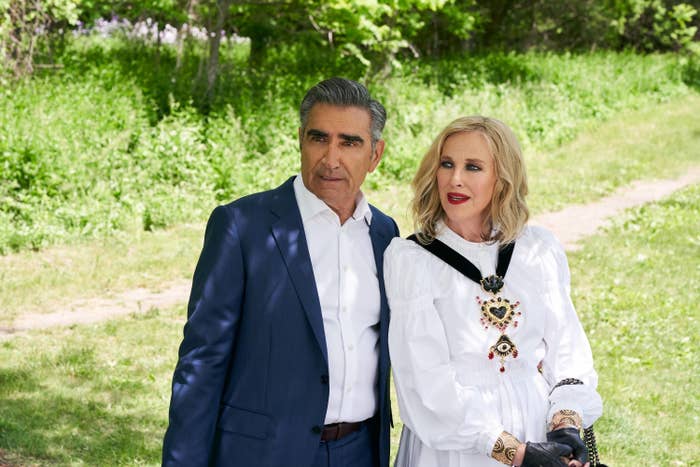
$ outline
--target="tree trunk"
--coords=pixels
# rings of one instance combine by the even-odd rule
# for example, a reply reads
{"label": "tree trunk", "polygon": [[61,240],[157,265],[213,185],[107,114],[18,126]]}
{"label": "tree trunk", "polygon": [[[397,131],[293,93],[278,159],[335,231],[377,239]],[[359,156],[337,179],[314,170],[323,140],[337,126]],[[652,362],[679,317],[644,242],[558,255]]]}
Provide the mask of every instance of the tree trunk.
{"label": "tree trunk", "polygon": [[190,29],[194,23],[196,25],[196,19],[195,12],[198,4],[198,0],[188,0],[186,5],[187,17],[187,23],[179,28],[177,36],[177,48],[176,57],[175,76],[177,77],[181,68],[184,54],[184,45],[190,33]]}
{"label": "tree trunk", "polygon": [[209,40],[210,48],[209,59],[207,67],[207,85],[205,95],[205,109],[209,110],[213,101],[219,69],[219,52],[221,37],[221,31],[228,15],[232,0],[217,0],[217,18],[214,26],[209,32]]}

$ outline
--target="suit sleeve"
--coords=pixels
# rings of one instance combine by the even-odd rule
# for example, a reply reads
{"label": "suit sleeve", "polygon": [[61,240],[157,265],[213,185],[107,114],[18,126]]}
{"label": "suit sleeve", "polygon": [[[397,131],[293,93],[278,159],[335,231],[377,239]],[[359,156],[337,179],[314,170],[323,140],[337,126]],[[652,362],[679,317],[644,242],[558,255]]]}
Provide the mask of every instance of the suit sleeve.
{"label": "suit sleeve", "polygon": [[241,313],[245,276],[241,244],[231,208],[219,206],[213,212],[207,224],[203,249],[195,271],[188,307],[188,320],[184,329],[184,337],[179,350],[179,358],[173,378],[168,428],[166,432],[163,447],[163,466],[185,465],[190,466],[208,465],[213,443],[220,403]]}

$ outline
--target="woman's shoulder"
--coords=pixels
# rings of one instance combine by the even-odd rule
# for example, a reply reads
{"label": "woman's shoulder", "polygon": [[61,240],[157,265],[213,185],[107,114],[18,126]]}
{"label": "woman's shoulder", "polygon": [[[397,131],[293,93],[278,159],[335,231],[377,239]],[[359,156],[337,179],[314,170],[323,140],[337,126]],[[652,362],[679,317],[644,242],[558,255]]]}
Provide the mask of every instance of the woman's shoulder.
{"label": "woman's shoulder", "polygon": [[516,244],[521,243],[531,248],[540,249],[546,249],[563,250],[563,247],[553,232],[545,227],[539,225],[527,224],[522,231],[516,240]]}
{"label": "woman's shoulder", "polygon": [[395,237],[385,251],[384,258],[385,270],[389,270],[393,274],[404,275],[402,276],[418,274],[426,268],[428,259],[430,255],[423,247],[414,241],[406,238]]}
{"label": "woman's shoulder", "polygon": [[386,250],[384,255],[385,259],[391,258],[392,259],[407,257],[413,257],[422,255],[425,250],[416,242],[407,238],[395,237],[390,243]]}
{"label": "woman's shoulder", "polygon": [[431,262],[431,255],[421,246],[412,240],[398,237],[393,239],[384,254],[384,277],[388,296],[395,302],[399,301],[404,302],[427,296],[432,293],[432,284],[435,272]]}
{"label": "woman's shoulder", "polygon": [[564,248],[553,232],[543,226],[535,225],[526,225],[516,243],[516,249],[521,248],[521,256],[527,264],[539,264],[547,274],[556,274],[557,280],[568,282],[569,271],[568,270],[568,262]]}

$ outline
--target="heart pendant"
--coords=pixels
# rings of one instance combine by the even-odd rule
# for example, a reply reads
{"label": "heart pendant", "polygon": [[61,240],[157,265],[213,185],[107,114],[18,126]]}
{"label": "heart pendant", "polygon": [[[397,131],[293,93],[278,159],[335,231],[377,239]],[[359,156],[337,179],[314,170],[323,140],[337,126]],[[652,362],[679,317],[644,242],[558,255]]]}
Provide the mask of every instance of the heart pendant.
{"label": "heart pendant", "polygon": [[513,319],[516,314],[515,308],[517,304],[511,304],[509,300],[499,297],[495,297],[481,303],[481,320],[484,325],[491,324],[503,332],[513,320]]}

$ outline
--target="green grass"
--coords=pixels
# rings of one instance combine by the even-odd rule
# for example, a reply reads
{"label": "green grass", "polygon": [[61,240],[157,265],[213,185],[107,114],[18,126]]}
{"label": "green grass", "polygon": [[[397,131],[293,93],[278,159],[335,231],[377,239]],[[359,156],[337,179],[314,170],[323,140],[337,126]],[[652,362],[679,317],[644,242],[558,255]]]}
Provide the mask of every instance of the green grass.
{"label": "green grass", "polygon": [[575,302],[592,344],[600,377],[600,390],[605,403],[605,415],[597,426],[605,460],[611,465],[697,465],[700,461],[700,421],[697,409],[700,405],[700,387],[696,376],[700,373],[700,324],[697,319],[700,298],[700,185],[695,185],[676,194],[667,200],[635,209],[623,216],[604,234],[585,240],[583,249],[570,256]]}
{"label": "green grass", "polygon": [[108,298],[111,294],[139,287],[156,290],[173,281],[190,279],[202,244],[204,226],[200,224],[188,224],[153,232],[146,232],[137,229],[114,235],[107,239],[48,248],[40,252],[25,252],[0,257],[0,327],[9,327],[16,316],[23,313],[47,313],[67,308],[70,303],[82,298],[103,297]]}
{"label": "green grass", "polygon": [[700,95],[694,94],[665,103],[645,107],[639,110],[621,112],[596,128],[584,131],[573,141],[549,152],[527,154],[528,176],[532,191],[528,201],[535,213],[557,210],[573,203],[589,203],[609,194],[635,180],[672,178],[681,175],[689,166],[700,166],[700,120],[695,115],[700,107]]}
{"label": "green grass", "polygon": [[[693,285],[700,283],[700,186],[692,186],[663,201],[626,212],[607,231],[586,240],[581,250],[570,255],[575,304],[591,341],[606,411],[596,426],[602,458],[610,465],[681,466],[696,465],[700,457],[697,407],[700,391],[696,376],[699,372],[697,303],[700,291]],[[158,465],[160,444],[167,421],[169,386],[185,314],[183,306],[133,316],[96,325],[54,329],[18,336],[0,343],[0,448],[14,462],[22,464],[57,465]],[[395,448],[400,428],[399,423],[392,434]]]}
{"label": "green grass", "polygon": [[17,337],[0,344],[1,365],[0,370],[0,448],[9,452],[18,464],[32,463],[44,465],[155,465],[159,462],[162,437],[166,426],[170,379],[176,358],[177,345],[184,320],[182,307],[166,311],[156,310],[96,326],[76,327]]}

